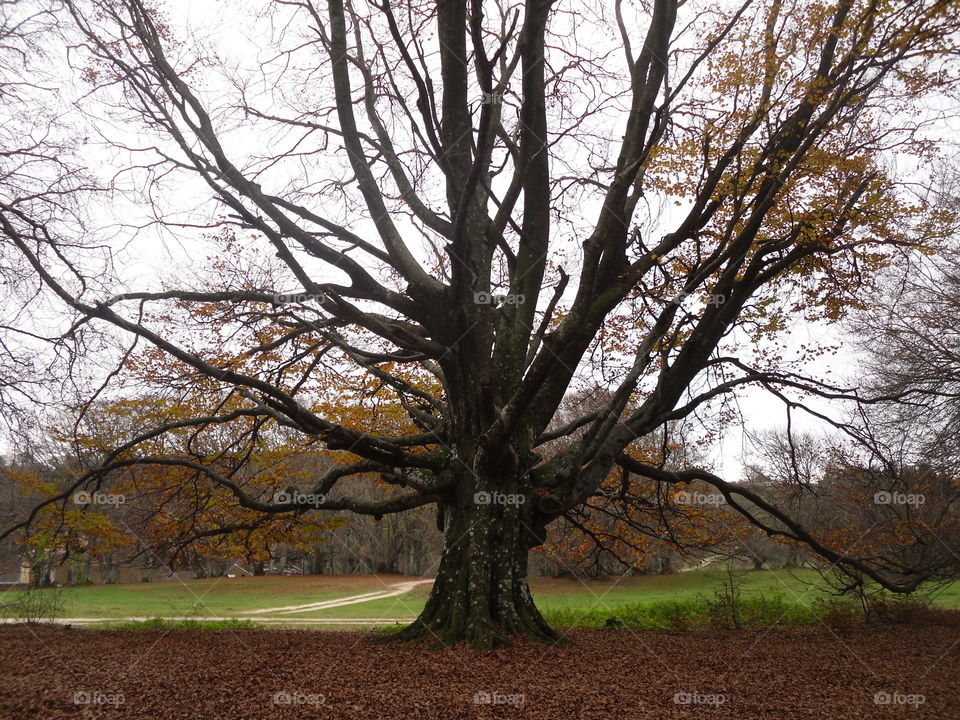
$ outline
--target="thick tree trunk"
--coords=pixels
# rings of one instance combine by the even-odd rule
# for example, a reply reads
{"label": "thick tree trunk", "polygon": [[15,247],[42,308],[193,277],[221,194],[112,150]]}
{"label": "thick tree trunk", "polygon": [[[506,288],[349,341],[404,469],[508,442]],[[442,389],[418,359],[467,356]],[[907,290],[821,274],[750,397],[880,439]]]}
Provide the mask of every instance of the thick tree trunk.
{"label": "thick tree trunk", "polygon": [[478,492],[458,509],[446,509],[445,545],[434,586],[422,613],[414,623],[390,638],[399,641],[424,641],[439,646],[465,641],[476,649],[491,649],[511,645],[511,638],[528,637],[551,643],[558,643],[561,637],[548,626],[533,602],[527,582],[527,562],[529,549],[537,543],[529,521],[530,495],[491,490]]}

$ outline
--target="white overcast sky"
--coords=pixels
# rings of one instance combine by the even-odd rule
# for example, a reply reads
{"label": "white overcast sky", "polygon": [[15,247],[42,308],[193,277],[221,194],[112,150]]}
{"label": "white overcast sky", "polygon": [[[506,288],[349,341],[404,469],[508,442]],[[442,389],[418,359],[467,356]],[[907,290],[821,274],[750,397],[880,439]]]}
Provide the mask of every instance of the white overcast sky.
{"label": "white overcast sky", "polygon": [[[169,0],[165,7],[172,17],[174,26],[186,27],[190,36],[216,47],[227,64],[233,59],[242,64],[254,59],[267,45],[260,40],[267,29],[250,27],[247,13],[237,11],[237,2],[223,0]],[[153,289],[179,273],[186,277],[197,260],[207,255],[210,248],[206,243],[189,240],[181,241],[168,235],[159,236],[153,232],[146,232],[128,244],[118,242],[117,248],[124,263],[123,276],[129,289]],[[782,403],[761,390],[742,392],[737,401],[748,429],[752,431],[786,426],[786,412]],[[732,480],[740,477],[745,456],[749,454],[749,444],[740,428],[731,428],[712,450],[711,458],[716,470]],[[841,383],[856,379],[856,367],[851,352],[813,359],[806,369],[813,374],[829,374],[831,380]],[[799,321],[791,330],[788,352],[798,352],[803,345],[827,343],[832,344],[838,340],[840,329]],[[167,202],[189,214],[199,211],[209,214],[208,189],[199,181],[179,186],[179,195],[167,197]],[[823,424],[797,411],[792,417],[794,429],[823,430]],[[137,212],[135,208],[114,205],[113,212]],[[827,410],[825,404],[806,399],[819,410]],[[130,144],[135,144],[137,131],[131,130]],[[259,138],[250,137],[248,142],[256,144]],[[104,225],[110,225],[110,218],[104,218]],[[112,162],[105,157],[105,166]]]}

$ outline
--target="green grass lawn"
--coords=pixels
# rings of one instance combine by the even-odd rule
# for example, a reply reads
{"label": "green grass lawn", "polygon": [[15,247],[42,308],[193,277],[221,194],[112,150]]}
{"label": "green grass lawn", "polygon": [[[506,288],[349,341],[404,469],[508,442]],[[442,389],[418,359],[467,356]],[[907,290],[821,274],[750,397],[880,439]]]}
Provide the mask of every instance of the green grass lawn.
{"label": "green grass lawn", "polygon": [[[63,588],[63,617],[95,617],[99,618],[183,616],[231,617],[248,610],[318,602],[387,589],[391,584],[413,578],[385,575],[377,576],[282,576],[227,578],[114,585],[101,585]],[[713,568],[671,575],[626,577],[604,581],[587,581],[541,578],[531,579],[531,589],[538,606],[550,618],[568,618],[584,614],[614,614],[629,606],[692,602],[712,596],[726,578],[725,570]],[[826,598],[819,575],[814,570],[738,571],[736,576],[744,599],[778,596],[785,604],[808,608],[815,598]],[[289,619],[324,618],[376,618],[388,621],[415,617],[423,606],[431,588],[424,584],[402,595],[345,606],[288,615]],[[936,594],[936,605],[960,609],[960,583],[955,583]]]}
{"label": "green grass lawn", "polygon": [[[222,578],[112,585],[93,585],[63,588],[64,603],[62,617],[100,617],[208,615],[213,616],[228,616],[245,611],[278,606],[313,603],[383,590],[397,579],[392,576],[266,576],[262,577]],[[0,603],[4,601],[0,592]]]}
{"label": "green grass lawn", "polygon": [[[726,573],[721,570],[706,569],[671,575],[649,576],[632,576],[603,581],[583,581],[563,579],[531,578],[531,590],[538,607],[545,612],[571,610],[613,609],[628,604],[694,599],[701,595],[711,595],[722,583]],[[786,599],[808,605],[819,592],[811,584],[820,581],[819,575],[811,570],[789,571],[751,571],[738,574],[744,595],[769,594],[781,593]],[[362,617],[407,618],[415,616],[422,607],[429,593],[429,586],[421,586],[401,596],[341,607],[302,613],[292,616],[305,618]]]}
{"label": "green grass lawn", "polygon": [[[575,580],[544,580],[534,585],[532,591],[538,605],[543,609],[572,606],[601,607],[640,602],[649,603],[664,601],[694,599],[701,594],[710,595],[724,583],[726,571],[711,568],[672,575],[634,576],[601,582],[582,583]],[[790,601],[808,604],[819,594],[816,587],[821,577],[813,570],[772,571],[762,570],[737,572],[735,576],[744,595],[781,593]]]}

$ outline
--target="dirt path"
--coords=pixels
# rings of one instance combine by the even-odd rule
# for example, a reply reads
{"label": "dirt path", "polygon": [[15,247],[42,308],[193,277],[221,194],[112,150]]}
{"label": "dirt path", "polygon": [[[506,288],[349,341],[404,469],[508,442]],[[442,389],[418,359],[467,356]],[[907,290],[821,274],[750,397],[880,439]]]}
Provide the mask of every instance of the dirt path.
{"label": "dirt path", "polygon": [[[87,617],[57,618],[43,621],[46,623],[60,625],[82,625],[113,624],[129,622],[144,622],[159,619],[175,622],[186,621],[216,622],[223,621],[248,620],[257,624],[293,626],[327,625],[337,627],[366,626],[388,626],[394,623],[408,624],[414,621],[416,617],[400,618],[374,618],[370,617],[346,618],[298,618],[276,617],[241,618],[236,616],[153,616],[99,617]],[[25,620],[13,618],[2,618],[0,624],[25,624]]]}
{"label": "dirt path", "polygon": [[724,556],[718,555],[713,556],[709,557],[692,566],[679,569],[679,572],[687,572],[699,570],[718,560]]}
{"label": "dirt path", "polygon": [[418,586],[426,584],[433,584],[433,579],[401,582],[387,586],[385,590],[371,592],[338,599],[306,604],[275,607],[250,611],[242,611],[239,615],[252,615],[275,614],[285,615],[339,607],[398,596],[406,593]]}

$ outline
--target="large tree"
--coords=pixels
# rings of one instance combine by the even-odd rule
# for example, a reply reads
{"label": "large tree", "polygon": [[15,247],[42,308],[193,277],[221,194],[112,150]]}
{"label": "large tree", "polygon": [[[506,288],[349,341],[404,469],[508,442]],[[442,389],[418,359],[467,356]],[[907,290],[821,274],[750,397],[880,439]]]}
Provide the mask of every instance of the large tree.
{"label": "large tree", "polygon": [[[796,407],[804,393],[856,400],[855,392],[812,379],[776,342],[796,319],[835,320],[900,245],[936,242],[949,222],[912,192],[933,149],[925,126],[955,89],[956,68],[950,64],[960,18],[947,0],[747,0],[725,3],[667,0],[580,2],[281,0],[199,20],[142,0],[58,0],[51,3],[63,50],[46,62],[68,66],[62,97],[80,135],[71,153],[49,149],[56,135],[38,138],[41,183],[3,184],[0,221],[5,243],[74,314],[71,326],[47,339],[74,351],[117,345],[120,362],[93,393],[122,393],[124,378],[151,363],[163,364],[169,391],[198,382],[210,398],[174,428],[204,430],[239,419],[287,426],[341,454],[344,462],[315,481],[320,508],[379,516],[434,504],[447,539],[432,593],[419,619],[398,637],[491,646],[514,634],[555,639],[532,602],[526,581],[527,557],[552,521],[594,496],[615,465],[664,484],[706,481],[767,531],[805,541],[834,563],[855,567],[891,589],[909,591],[936,571],[922,567],[886,573],[847,548],[826,546],[765,500],[704,470],[666,470],[630,456],[632,442],[695,412],[724,418],[722,400],[745,384],[763,385]],[[178,462],[233,492],[243,507],[268,514],[295,510],[188,456],[158,458],[140,449],[172,427],[161,423],[115,447],[100,468],[75,478],[70,491],[125,465]],[[561,425],[554,415],[571,386],[600,379],[612,390],[602,406]],[[351,479],[373,473],[404,490],[380,501],[350,497]],[[340,413],[332,393],[353,386],[366,414]],[[99,177],[95,187],[67,182],[70,160]],[[171,265],[171,273],[144,273],[135,252]],[[376,413],[382,402],[404,408],[404,418]],[[561,452],[544,454],[544,445],[569,434]]]}

